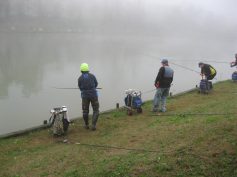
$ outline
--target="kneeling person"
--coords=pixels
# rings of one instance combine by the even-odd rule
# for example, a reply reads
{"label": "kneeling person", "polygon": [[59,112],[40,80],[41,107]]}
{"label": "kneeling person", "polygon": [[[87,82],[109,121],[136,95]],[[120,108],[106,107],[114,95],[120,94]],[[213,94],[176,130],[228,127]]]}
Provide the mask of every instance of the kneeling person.
{"label": "kneeling person", "polygon": [[216,72],[215,68],[208,64],[206,64],[201,62],[200,61],[199,66],[201,69],[201,75],[204,75],[206,79],[207,80],[211,80],[215,77],[217,72]]}

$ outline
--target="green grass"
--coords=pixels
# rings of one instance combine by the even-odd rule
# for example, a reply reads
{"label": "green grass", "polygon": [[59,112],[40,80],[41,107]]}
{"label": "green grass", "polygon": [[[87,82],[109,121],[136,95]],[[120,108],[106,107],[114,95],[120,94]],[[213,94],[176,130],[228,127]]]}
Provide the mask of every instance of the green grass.
{"label": "green grass", "polygon": [[[62,177],[78,177],[82,176],[97,177],[147,177],[156,176],[167,177],[174,176],[181,177],[222,176],[233,177],[237,176],[237,115],[212,115],[208,116],[198,115],[186,115],[183,113],[231,113],[236,112],[237,99],[237,95],[231,92],[237,92],[237,84],[230,81],[226,81],[215,84],[213,92],[207,95],[198,94],[196,91],[175,97],[169,98],[167,102],[167,108],[168,112],[162,114],[178,114],[167,116],[152,116],[151,110],[152,106],[152,101],[146,102],[143,107],[144,111],[143,114],[136,114],[127,117],[125,109],[116,110],[101,115],[98,124],[98,128],[95,132],[84,129],[82,120],[76,120],[69,128],[68,136],[55,138],[51,135],[49,130],[44,130],[35,132],[19,137],[0,140],[0,176],[7,177]],[[81,145],[88,144],[104,145],[136,149],[154,150],[155,152],[124,150],[126,149],[115,149]],[[62,143],[64,137],[68,139],[69,143]]]}

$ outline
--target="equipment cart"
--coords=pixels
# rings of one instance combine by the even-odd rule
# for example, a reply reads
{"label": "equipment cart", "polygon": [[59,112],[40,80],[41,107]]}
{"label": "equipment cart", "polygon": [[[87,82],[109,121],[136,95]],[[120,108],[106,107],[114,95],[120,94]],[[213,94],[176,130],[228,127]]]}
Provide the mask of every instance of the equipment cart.
{"label": "equipment cart", "polygon": [[127,109],[127,113],[128,115],[132,115],[135,110],[138,113],[142,113],[142,109],[141,105],[142,107],[141,91],[137,91],[133,89],[129,89],[125,91],[126,95],[127,95],[124,100],[125,102],[125,106]]}

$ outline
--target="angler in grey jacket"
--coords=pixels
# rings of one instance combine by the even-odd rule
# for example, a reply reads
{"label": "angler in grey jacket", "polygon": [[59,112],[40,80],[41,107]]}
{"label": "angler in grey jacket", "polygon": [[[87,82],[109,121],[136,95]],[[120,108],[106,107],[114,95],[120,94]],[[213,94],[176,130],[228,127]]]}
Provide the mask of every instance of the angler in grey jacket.
{"label": "angler in grey jacket", "polygon": [[163,59],[161,63],[162,65],[162,66],[159,71],[155,81],[155,86],[157,89],[156,93],[154,97],[153,104],[153,112],[158,112],[159,106],[161,106],[160,112],[166,112],[166,99],[169,94],[170,87],[173,80],[174,70],[170,68],[168,64],[168,60],[167,59]]}

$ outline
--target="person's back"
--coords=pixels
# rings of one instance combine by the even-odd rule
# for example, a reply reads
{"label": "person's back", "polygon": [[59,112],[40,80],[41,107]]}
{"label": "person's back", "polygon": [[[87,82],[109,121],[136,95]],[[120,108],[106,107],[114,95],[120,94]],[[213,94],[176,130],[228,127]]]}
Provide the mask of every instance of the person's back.
{"label": "person's back", "polygon": [[82,98],[95,98],[97,97],[97,93],[96,88],[98,84],[98,83],[94,75],[88,72],[82,72],[82,74],[78,79],[78,87],[80,88],[81,92]]}
{"label": "person's back", "polygon": [[97,92],[96,88],[98,84],[96,77],[93,74],[89,73],[89,67],[87,63],[82,63],[80,67],[82,75],[78,78],[78,86],[81,91],[82,103],[83,117],[85,124],[85,128],[88,129],[89,129],[89,107],[91,103],[93,109],[92,124],[92,130],[96,130],[96,125],[99,115],[99,104]]}
{"label": "person's back", "polygon": [[162,88],[168,88],[170,87],[173,80],[173,69],[172,69],[168,66],[162,66],[159,71],[158,75],[155,82],[159,82],[159,87]]}

